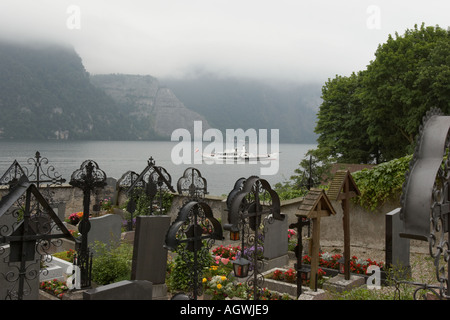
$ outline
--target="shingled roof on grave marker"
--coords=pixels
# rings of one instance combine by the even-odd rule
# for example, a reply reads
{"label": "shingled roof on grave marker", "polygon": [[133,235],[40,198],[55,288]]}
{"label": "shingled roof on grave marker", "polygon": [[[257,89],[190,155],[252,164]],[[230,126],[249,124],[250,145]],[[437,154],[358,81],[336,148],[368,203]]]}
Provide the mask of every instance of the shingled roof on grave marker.
{"label": "shingled roof on grave marker", "polygon": [[359,196],[360,192],[349,170],[338,170],[335,174],[327,192],[327,195],[330,200],[342,200],[346,195],[342,194],[343,189],[347,179],[349,184],[350,197]]}
{"label": "shingled roof on grave marker", "polygon": [[326,216],[335,215],[336,213],[328,197],[325,193],[323,189],[311,188],[307,195],[305,197],[298,209],[297,216],[304,216],[308,218],[318,218]]}

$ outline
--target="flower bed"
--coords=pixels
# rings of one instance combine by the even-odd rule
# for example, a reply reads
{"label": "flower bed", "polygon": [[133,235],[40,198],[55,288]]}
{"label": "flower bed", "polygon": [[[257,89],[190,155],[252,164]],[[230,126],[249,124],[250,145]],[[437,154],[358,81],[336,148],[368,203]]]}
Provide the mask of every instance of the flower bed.
{"label": "flower bed", "polygon": [[[382,271],[384,268],[384,262],[377,262],[370,259],[362,260],[364,259],[359,259],[355,256],[352,256],[350,262],[350,273],[362,275],[365,275],[369,266],[373,265],[378,266]],[[326,269],[339,270],[339,264],[338,260],[342,258],[342,255],[338,254],[333,255],[327,252],[319,252],[319,267],[323,268],[324,272]],[[302,259],[302,263],[310,265],[311,263],[311,259],[308,255],[304,255]]]}
{"label": "flower bed", "polygon": [[40,284],[40,289],[60,299],[62,299],[62,298],[66,292],[68,292],[69,288],[67,287],[65,283],[57,279],[53,279],[53,280],[42,281]]}
{"label": "flower bed", "polygon": [[[280,292],[285,292],[290,295],[295,296],[297,291],[297,272],[293,269],[274,268],[264,273],[265,280],[269,289],[274,290]],[[319,268],[318,271],[318,287],[321,288],[323,283],[328,278],[326,273],[323,269]],[[302,279],[302,286],[309,286],[310,280]]]}

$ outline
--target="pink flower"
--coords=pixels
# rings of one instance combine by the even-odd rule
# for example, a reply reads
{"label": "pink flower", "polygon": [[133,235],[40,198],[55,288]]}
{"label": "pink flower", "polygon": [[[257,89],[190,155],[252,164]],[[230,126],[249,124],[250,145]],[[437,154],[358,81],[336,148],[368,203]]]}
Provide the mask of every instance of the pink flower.
{"label": "pink flower", "polygon": [[229,259],[227,258],[222,258],[221,261],[224,265],[227,265],[229,261]]}

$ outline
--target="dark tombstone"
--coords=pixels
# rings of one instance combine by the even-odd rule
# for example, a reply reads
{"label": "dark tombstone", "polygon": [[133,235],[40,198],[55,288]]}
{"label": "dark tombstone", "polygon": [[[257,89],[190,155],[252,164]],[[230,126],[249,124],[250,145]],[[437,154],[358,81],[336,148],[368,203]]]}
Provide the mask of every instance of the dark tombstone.
{"label": "dark tombstone", "polygon": [[395,273],[403,278],[410,274],[410,239],[400,237],[400,235],[403,231],[403,225],[400,219],[400,208],[398,208],[386,214],[386,266],[393,269]]}
{"label": "dark tombstone", "polygon": [[132,280],[149,280],[153,285],[153,299],[164,298],[167,294],[167,287],[165,284],[165,280],[167,268],[167,250],[164,246],[165,236],[169,228],[170,222],[170,216],[161,215],[157,216],[138,216],[136,219],[136,228],[134,242],[131,277]]}

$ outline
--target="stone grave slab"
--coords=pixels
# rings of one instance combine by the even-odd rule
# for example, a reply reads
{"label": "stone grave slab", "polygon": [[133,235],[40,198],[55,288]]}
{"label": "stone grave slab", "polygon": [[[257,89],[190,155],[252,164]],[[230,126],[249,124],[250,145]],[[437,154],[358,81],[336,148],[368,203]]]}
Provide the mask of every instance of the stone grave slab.
{"label": "stone grave slab", "polygon": [[268,223],[266,231],[264,235],[264,269],[267,270],[277,267],[281,267],[287,265],[289,261],[288,250],[288,239],[287,235],[288,225],[288,219],[280,220],[276,220],[274,219],[272,223]]}
{"label": "stone grave slab", "polygon": [[102,286],[92,289],[87,290],[83,292],[83,300],[152,300],[152,283],[148,281],[142,280],[125,280],[119,282],[107,285]]}
{"label": "stone grave slab", "polygon": [[120,216],[115,214],[108,214],[98,217],[90,218],[91,228],[88,234],[88,246],[92,247],[95,243],[97,241],[105,243],[107,245],[115,244],[119,244],[121,237],[121,232],[122,220]]}

